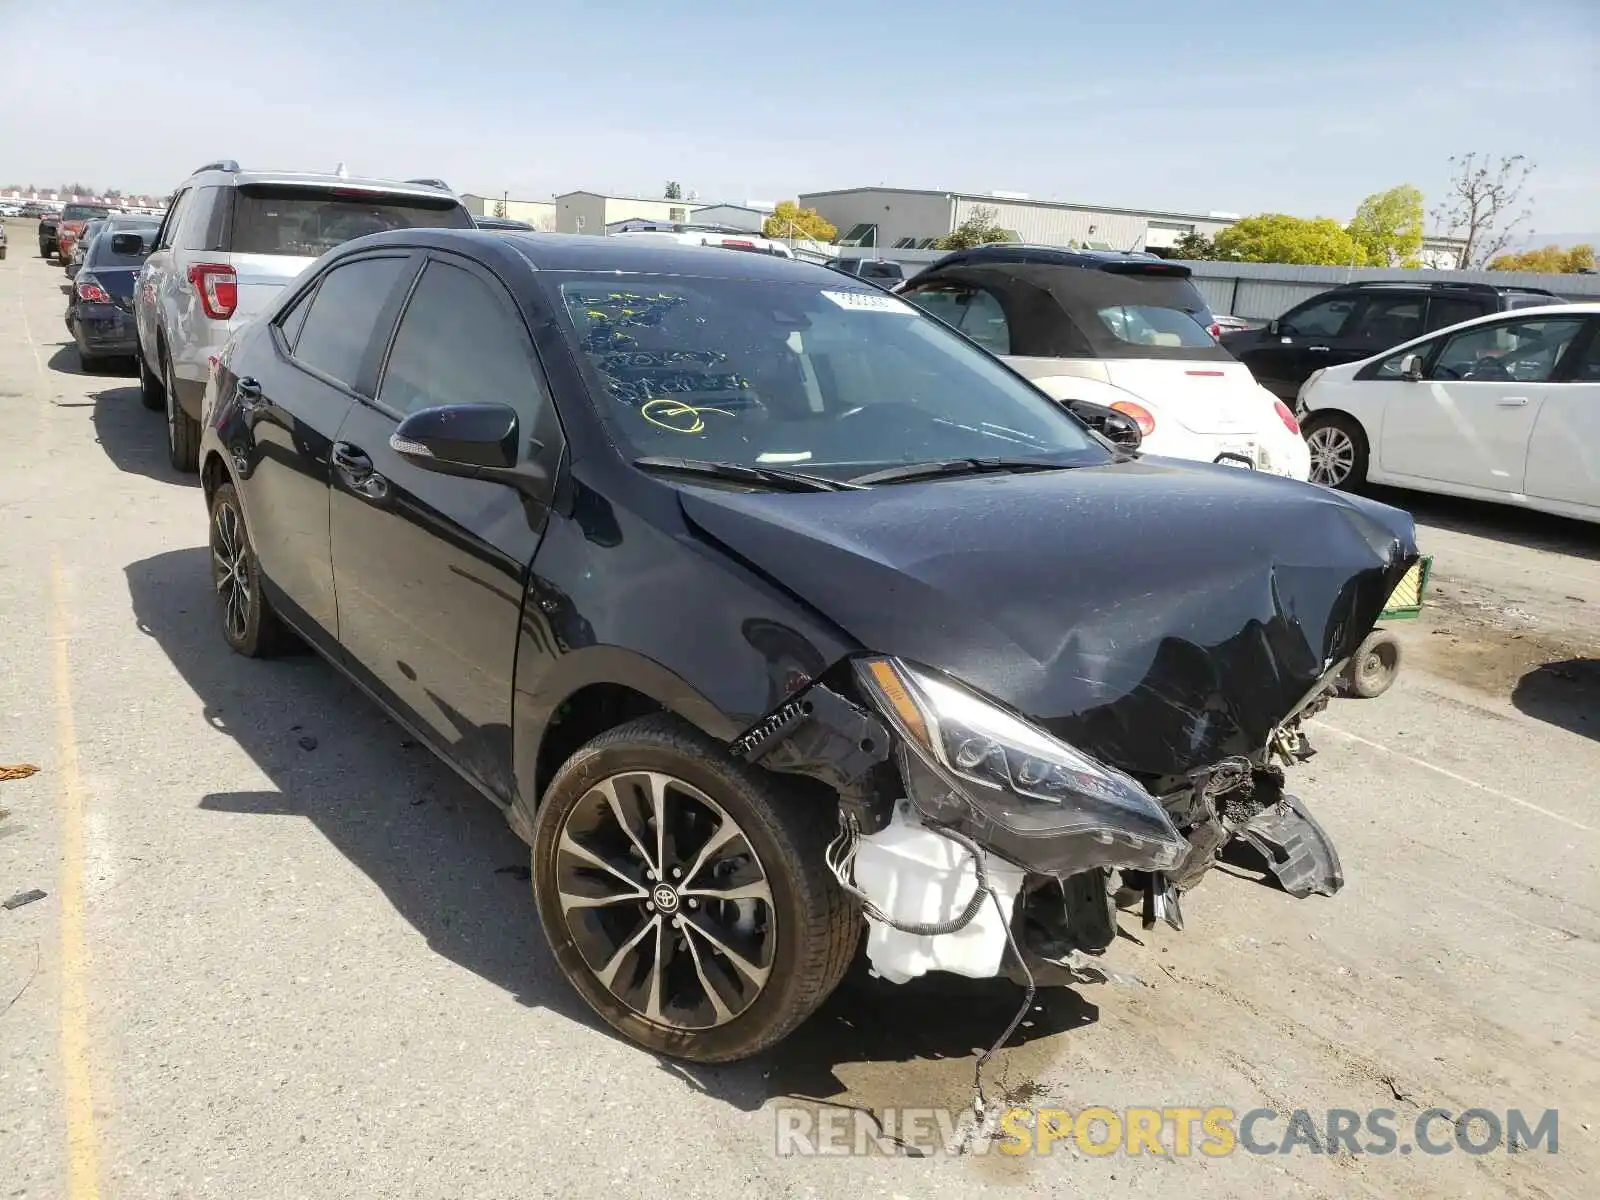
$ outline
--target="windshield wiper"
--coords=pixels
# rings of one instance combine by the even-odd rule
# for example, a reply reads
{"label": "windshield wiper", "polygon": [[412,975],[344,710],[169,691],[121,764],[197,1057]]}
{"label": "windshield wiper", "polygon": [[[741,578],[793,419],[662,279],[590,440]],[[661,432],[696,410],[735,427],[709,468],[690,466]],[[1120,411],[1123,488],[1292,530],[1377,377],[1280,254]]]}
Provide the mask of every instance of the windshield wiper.
{"label": "windshield wiper", "polygon": [[973,457],[912,463],[887,468],[851,477],[849,483],[857,485],[867,485],[935,478],[946,476],[1001,472],[1018,472],[1068,469],[1071,464],[1043,461],[1034,459],[992,458],[977,458]]}
{"label": "windshield wiper", "polygon": [[863,485],[850,481],[840,481],[806,473],[721,461],[698,460],[666,456],[645,456],[633,460],[634,467],[653,472],[673,472],[703,476],[736,482],[760,484],[792,491],[812,491],[860,490]]}

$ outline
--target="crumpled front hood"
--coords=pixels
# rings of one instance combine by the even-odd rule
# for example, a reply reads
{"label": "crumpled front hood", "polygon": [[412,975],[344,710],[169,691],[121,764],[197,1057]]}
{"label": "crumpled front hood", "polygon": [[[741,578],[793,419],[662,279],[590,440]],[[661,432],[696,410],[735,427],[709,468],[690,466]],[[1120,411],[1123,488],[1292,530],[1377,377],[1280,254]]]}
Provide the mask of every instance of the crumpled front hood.
{"label": "crumpled front hood", "polygon": [[691,524],[805,600],[868,648],[934,667],[979,688],[1110,764],[1145,776],[1179,774],[1264,747],[1272,729],[1295,708],[1331,665],[1353,653],[1417,554],[1412,519],[1397,509],[1308,485],[1236,469],[1139,462],[1034,474],[975,477],[834,493],[749,493],[685,486],[678,495]]}

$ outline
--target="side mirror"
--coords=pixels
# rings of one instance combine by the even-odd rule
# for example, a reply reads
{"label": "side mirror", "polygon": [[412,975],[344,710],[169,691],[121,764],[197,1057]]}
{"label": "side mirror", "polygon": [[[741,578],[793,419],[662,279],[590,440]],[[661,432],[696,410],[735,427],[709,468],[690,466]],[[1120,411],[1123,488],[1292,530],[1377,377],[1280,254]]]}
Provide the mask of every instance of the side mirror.
{"label": "side mirror", "polygon": [[1139,450],[1142,443],[1142,434],[1136,421],[1128,415],[1105,406],[1082,400],[1070,400],[1065,402],[1067,408],[1094,431],[1124,451],[1133,452]]}
{"label": "side mirror", "polygon": [[443,474],[468,477],[490,476],[516,468],[518,460],[518,415],[510,406],[498,404],[457,404],[422,409],[405,418],[390,437],[390,448],[417,467]]}
{"label": "side mirror", "polygon": [[123,256],[139,256],[146,253],[146,245],[144,236],[136,232],[112,232],[111,247],[114,253]]}
{"label": "side mirror", "polygon": [[1422,356],[1415,353],[1405,355],[1401,360],[1400,367],[1400,377],[1407,381],[1414,382],[1422,380],[1423,374]]}

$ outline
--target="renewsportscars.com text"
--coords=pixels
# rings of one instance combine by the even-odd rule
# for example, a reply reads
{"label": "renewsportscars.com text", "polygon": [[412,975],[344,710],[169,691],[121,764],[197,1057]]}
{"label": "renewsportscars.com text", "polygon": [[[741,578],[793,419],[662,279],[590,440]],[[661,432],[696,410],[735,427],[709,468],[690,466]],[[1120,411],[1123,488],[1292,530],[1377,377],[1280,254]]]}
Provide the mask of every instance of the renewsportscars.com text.
{"label": "renewsportscars.com text", "polygon": [[1242,1152],[1257,1155],[1314,1154],[1368,1156],[1521,1153],[1559,1153],[1558,1110],[1429,1109],[1407,1119],[1390,1108],[1279,1111],[1263,1108],[1240,1111],[1230,1107],[1163,1107],[1009,1108],[980,1121],[970,1109],[898,1108],[875,1114],[853,1109],[786,1106],[776,1109],[776,1155],[783,1157],[959,1153],[1021,1156],[1076,1152],[1092,1156],[1129,1155],[1226,1157]]}

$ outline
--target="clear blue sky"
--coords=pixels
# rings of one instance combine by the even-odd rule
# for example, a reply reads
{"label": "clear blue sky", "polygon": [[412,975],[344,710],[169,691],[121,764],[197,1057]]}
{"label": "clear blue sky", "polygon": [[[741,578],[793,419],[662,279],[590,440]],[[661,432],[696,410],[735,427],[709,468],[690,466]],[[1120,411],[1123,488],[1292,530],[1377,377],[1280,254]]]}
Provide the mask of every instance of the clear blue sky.
{"label": "clear blue sky", "polygon": [[[1438,197],[1452,152],[1525,153],[1536,160],[1534,228],[1548,233],[1600,229],[1600,0],[1180,0],[1091,4],[1035,0],[985,6],[966,0],[813,0],[809,3],[441,3],[436,0],[158,0],[92,10],[0,0],[0,181],[55,186],[70,179],[135,191],[166,191],[202,160],[227,154],[248,165],[329,169],[343,159],[354,173],[441,176],[458,189],[533,198],[577,188],[655,194],[671,178],[709,199],[781,199],[800,191],[864,185],[1027,191],[1034,196],[1192,211],[1277,211],[1346,217],[1364,194],[1407,181]],[[85,30],[74,51],[61,44],[69,27]]]}

